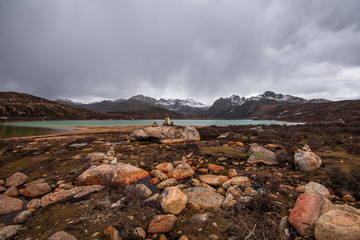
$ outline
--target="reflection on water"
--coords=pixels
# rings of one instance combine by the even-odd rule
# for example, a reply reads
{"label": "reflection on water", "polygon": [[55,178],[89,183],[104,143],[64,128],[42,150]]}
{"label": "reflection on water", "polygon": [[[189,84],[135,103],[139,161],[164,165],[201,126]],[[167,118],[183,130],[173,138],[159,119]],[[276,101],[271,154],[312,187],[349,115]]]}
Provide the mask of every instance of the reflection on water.
{"label": "reflection on water", "polygon": [[51,134],[57,132],[56,130],[52,129],[43,128],[35,127],[20,127],[16,126],[0,125],[0,138],[20,137],[33,136]]}

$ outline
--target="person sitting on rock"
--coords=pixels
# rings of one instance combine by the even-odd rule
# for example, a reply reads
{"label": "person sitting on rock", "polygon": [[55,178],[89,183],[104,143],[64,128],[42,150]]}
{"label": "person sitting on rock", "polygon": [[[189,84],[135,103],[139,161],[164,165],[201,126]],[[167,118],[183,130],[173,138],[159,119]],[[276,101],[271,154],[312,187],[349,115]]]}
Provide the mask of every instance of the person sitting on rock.
{"label": "person sitting on rock", "polygon": [[152,125],[152,127],[158,127],[158,125],[156,121],[154,121]]}
{"label": "person sitting on rock", "polygon": [[170,126],[170,120],[169,116],[166,116],[165,120],[164,121],[163,126]]}

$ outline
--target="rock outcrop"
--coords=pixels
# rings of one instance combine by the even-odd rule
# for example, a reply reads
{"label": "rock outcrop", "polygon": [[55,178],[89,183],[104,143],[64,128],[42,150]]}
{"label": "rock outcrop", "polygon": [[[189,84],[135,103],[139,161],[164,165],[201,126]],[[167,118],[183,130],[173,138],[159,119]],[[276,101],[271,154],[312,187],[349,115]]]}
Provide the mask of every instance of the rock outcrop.
{"label": "rock outcrop", "polygon": [[186,126],[160,126],[158,127],[150,127],[139,129],[133,132],[130,136],[130,140],[139,141],[155,141],[163,143],[185,142],[190,141],[200,141],[200,136],[198,132],[194,127]]}
{"label": "rock outcrop", "polygon": [[119,163],[115,165],[104,164],[99,166],[89,168],[79,176],[78,181],[78,185],[102,185],[109,184],[128,185],[134,182],[136,182],[149,176],[149,173],[145,170],[127,164]]}

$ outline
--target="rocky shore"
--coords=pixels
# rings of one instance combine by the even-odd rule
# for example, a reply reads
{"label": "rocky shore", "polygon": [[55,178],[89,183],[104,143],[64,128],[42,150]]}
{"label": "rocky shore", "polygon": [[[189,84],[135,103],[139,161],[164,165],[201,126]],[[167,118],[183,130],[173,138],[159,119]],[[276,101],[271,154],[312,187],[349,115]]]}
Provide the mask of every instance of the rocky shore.
{"label": "rocky shore", "polygon": [[[212,127],[195,128],[191,127],[139,129],[130,128],[118,129],[96,129],[63,135],[2,140],[0,152],[0,239],[182,239],[317,239],[360,239],[359,156],[360,127],[355,125],[337,124],[336,126],[322,125],[252,127],[248,126]],[[134,131],[141,134],[136,138]]]}

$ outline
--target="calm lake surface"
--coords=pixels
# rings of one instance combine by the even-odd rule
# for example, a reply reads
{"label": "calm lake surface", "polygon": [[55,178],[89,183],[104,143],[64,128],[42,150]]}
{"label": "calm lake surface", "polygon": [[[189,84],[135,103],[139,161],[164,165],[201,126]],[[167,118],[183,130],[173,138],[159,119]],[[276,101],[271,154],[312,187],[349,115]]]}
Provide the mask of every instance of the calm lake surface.
{"label": "calm lake surface", "polygon": [[[164,119],[154,119],[152,120],[87,120],[65,121],[48,121],[26,122],[0,123],[0,138],[31,136],[42,135],[60,132],[69,132],[80,126],[96,126],[100,127],[113,126],[138,126],[147,125],[151,126],[155,120],[160,126]],[[263,120],[188,120],[179,120],[173,119],[174,123],[177,125],[209,126],[212,125],[222,126],[233,125],[269,125],[273,124],[280,125],[295,125],[300,123],[293,123],[277,121]]]}

